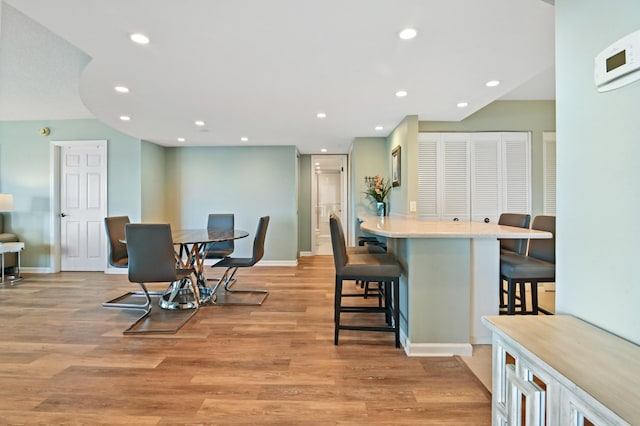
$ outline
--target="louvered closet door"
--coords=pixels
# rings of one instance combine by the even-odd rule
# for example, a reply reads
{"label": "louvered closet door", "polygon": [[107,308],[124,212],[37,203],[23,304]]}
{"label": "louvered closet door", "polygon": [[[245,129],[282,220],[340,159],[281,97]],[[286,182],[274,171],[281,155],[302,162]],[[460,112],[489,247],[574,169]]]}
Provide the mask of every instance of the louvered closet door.
{"label": "louvered closet door", "polygon": [[440,133],[419,133],[418,152],[418,211],[420,219],[433,220],[440,220],[440,215],[439,188],[438,176],[440,168],[438,164],[438,148],[440,141]]}
{"label": "louvered closet door", "polygon": [[501,134],[497,132],[488,132],[471,134],[471,217],[473,221],[497,223],[501,210],[501,195],[502,191],[501,180],[501,163],[500,158]]}
{"label": "louvered closet door", "polygon": [[442,171],[440,175],[442,184],[441,203],[442,207],[441,216],[442,220],[470,220],[470,170],[469,163],[470,135],[467,133],[444,133],[441,138],[442,144],[442,155],[441,159]]}
{"label": "louvered closet door", "polygon": [[523,132],[506,132],[502,134],[503,191],[503,212],[516,213],[531,213],[530,174],[530,134]]}

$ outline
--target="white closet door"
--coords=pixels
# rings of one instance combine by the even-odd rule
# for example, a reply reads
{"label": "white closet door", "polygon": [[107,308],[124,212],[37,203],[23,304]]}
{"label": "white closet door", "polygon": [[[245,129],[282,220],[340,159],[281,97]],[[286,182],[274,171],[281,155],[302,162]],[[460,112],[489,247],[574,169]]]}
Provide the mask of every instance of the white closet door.
{"label": "white closet door", "polygon": [[418,147],[418,212],[420,218],[430,220],[440,220],[439,188],[438,176],[440,168],[438,162],[438,149],[440,138],[440,133],[420,133]]}
{"label": "white closet door", "polygon": [[470,153],[471,161],[471,220],[484,222],[497,223],[501,210],[501,195],[502,191],[501,178],[501,163],[500,158],[501,134],[497,132],[471,133],[471,149]]}
{"label": "white closet door", "polygon": [[502,135],[503,190],[502,211],[510,213],[523,213],[527,214],[531,212],[530,174],[530,134],[523,132],[504,132]]}
{"label": "white closet door", "polygon": [[442,208],[441,217],[444,220],[470,220],[470,172],[469,161],[470,137],[468,133],[447,133],[442,135],[441,141],[442,141],[441,159],[442,169],[440,176],[442,184],[441,201]]}

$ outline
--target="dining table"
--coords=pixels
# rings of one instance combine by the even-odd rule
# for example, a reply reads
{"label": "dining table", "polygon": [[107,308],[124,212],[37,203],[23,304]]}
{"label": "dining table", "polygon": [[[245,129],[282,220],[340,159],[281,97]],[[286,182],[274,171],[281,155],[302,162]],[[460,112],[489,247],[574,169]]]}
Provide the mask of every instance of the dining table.
{"label": "dining table", "polygon": [[[250,234],[245,230],[225,228],[203,228],[201,229],[180,229],[172,230],[172,236],[174,244],[178,246],[176,253],[179,268],[193,268],[196,279],[195,285],[197,294],[191,296],[196,298],[198,304],[201,305],[215,302],[214,286],[207,285],[207,279],[205,275],[205,261],[207,257],[208,246],[212,243],[241,239],[246,237]],[[175,309],[180,307],[180,301],[176,300],[174,305],[167,307],[170,309]]]}

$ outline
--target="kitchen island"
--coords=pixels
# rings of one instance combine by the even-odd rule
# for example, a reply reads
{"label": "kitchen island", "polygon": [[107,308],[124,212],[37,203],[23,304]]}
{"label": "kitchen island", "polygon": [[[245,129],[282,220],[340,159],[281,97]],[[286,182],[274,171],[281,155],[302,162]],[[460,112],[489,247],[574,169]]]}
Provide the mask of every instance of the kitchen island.
{"label": "kitchen island", "polygon": [[498,314],[499,294],[499,238],[552,238],[552,233],[488,223],[464,221],[422,221],[417,218],[394,215],[382,217],[361,215],[361,230],[386,238],[389,251],[395,254],[403,269],[400,285],[400,312],[401,340],[407,354],[411,356],[450,355],[472,355],[472,344],[491,344],[491,332],[481,324],[481,316]]}

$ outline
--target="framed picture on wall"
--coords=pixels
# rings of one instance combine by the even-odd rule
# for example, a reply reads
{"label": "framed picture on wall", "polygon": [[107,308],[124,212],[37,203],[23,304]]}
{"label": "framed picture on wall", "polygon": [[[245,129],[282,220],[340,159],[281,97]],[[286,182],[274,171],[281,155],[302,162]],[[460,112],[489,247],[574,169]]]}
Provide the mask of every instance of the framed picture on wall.
{"label": "framed picture on wall", "polygon": [[401,147],[397,146],[392,150],[391,161],[391,176],[392,186],[395,187],[400,186],[401,166]]}

